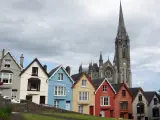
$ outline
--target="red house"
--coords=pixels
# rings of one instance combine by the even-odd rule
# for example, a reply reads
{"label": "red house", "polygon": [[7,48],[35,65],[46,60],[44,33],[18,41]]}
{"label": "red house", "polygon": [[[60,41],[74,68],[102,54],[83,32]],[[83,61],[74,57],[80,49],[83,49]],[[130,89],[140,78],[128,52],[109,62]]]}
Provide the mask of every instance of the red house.
{"label": "red house", "polygon": [[116,92],[111,85],[107,79],[103,78],[100,79],[92,80],[96,90],[95,91],[95,114],[96,116],[107,117],[114,117],[114,100]]}
{"label": "red house", "polygon": [[115,100],[115,118],[119,118],[132,119],[132,98],[133,98],[128,88],[125,83],[120,83],[122,84],[112,84],[113,88],[115,89],[117,94],[116,93]]}

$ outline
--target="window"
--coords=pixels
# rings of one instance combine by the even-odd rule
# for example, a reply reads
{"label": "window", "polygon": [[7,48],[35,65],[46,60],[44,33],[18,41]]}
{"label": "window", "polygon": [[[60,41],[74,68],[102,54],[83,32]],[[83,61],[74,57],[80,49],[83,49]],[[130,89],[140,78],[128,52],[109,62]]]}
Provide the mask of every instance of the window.
{"label": "window", "polygon": [[125,97],[126,95],[126,91],[124,90],[122,90],[122,96]]}
{"label": "window", "polygon": [[59,73],[58,76],[58,80],[63,80],[63,73]]}
{"label": "window", "polygon": [[154,105],[157,105],[158,103],[158,102],[157,98],[154,98]]}
{"label": "window", "polygon": [[82,101],[88,101],[89,99],[89,92],[79,92],[79,100]]}
{"label": "window", "polygon": [[144,113],[144,104],[143,103],[139,104],[141,103],[137,104],[137,114]]}
{"label": "window", "polygon": [[107,86],[105,85],[103,85],[103,91],[106,92],[107,90]]}
{"label": "window", "polygon": [[59,108],[59,101],[55,100],[57,101],[54,101],[54,107]]}
{"label": "window", "polygon": [[152,111],[153,117],[159,117],[159,108],[153,108]]}
{"label": "window", "polygon": [[4,83],[4,84],[8,84],[12,83],[13,77],[12,73],[1,73],[0,76],[0,81]]}
{"label": "window", "polygon": [[14,90],[13,88],[12,93],[12,98],[16,98],[17,96],[17,90]]}
{"label": "window", "polygon": [[38,76],[38,67],[32,67],[32,76]]}
{"label": "window", "polygon": [[100,100],[101,106],[106,106],[110,105],[110,97],[104,96],[106,97],[101,97]]}
{"label": "window", "polygon": [[83,107],[84,106],[80,105],[78,111],[79,113],[83,113]]}
{"label": "window", "polygon": [[54,90],[55,96],[65,96],[66,94],[66,88],[62,86],[55,86],[55,90],[54,88],[55,92]]}
{"label": "window", "polygon": [[140,93],[139,97],[139,101],[142,101],[142,95]]}
{"label": "window", "polygon": [[86,87],[86,80],[82,80],[82,87]]}
{"label": "window", "polygon": [[127,110],[128,108],[128,102],[126,101],[122,101],[124,102],[120,102],[120,109],[123,110]]}
{"label": "window", "polygon": [[31,91],[40,91],[40,80],[29,80],[28,83],[28,89],[26,90]]}
{"label": "window", "polygon": [[11,62],[11,60],[9,59],[5,59],[5,63],[4,67],[8,67],[9,69]]}

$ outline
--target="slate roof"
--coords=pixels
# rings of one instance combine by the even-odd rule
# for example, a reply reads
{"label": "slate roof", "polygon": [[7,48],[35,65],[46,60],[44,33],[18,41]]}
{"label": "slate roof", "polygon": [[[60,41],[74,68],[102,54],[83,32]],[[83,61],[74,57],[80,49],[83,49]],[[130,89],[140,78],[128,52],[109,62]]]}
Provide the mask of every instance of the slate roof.
{"label": "slate roof", "polygon": [[49,72],[49,76],[50,76],[61,66],[57,66],[57,67],[53,69]]}
{"label": "slate roof", "polygon": [[106,78],[101,78],[99,79],[93,79],[92,82],[95,88],[95,89],[99,89],[98,88],[104,80]]}
{"label": "slate roof", "polygon": [[[157,94],[156,91],[145,91],[144,94],[148,102],[149,105],[150,103],[151,102],[154,95],[158,95]],[[158,97],[159,96],[157,96],[157,97]]]}
{"label": "slate roof", "polygon": [[78,73],[71,76],[71,77],[74,81],[75,83],[79,80],[83,73],[82,71],[82,73]]}
{"label": "slate roof", "polygon": [[20,74],[21,76],[34,62],[36,61],[44,72],[49,78],[49,76],[47,72],[42,65],[36,57],[25,69],[24,68]]}
{"label": "slate roof", "polygon": [[138,87],[134,88],[129,88],[129,90],[133,97],[134,99],[136,97],[139,91],[140,89],[141,91],[141,87]]}
{"label": "slate roof", "polygon": [[123,83],[119,83],[121,84],[111,84],[112,86],[115,90],[117,92],[120,90],[121,86]]}

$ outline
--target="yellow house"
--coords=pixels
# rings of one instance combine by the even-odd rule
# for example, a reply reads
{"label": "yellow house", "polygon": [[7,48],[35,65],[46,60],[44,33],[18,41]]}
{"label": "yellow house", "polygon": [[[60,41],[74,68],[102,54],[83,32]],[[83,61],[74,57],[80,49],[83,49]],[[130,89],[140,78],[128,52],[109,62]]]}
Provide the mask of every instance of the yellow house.
{"label": "yellow house", "polygon": [[72,78],[75,82],[72,88],[73,88],[73,109],[72,109],[73,111],[82,113],[86,114],[95,115],[94,106],[95,108],[95,93],[94,95],[95,89],[92,83],[92,82],[87,76],[85,73],[78,73],[80,74],[76,74],[72,75]]}

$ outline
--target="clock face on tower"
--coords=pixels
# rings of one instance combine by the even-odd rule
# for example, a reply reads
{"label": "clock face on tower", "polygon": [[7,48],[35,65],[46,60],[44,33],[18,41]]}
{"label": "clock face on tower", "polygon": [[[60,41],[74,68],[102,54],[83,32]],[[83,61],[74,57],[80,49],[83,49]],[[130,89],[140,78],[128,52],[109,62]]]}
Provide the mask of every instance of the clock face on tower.
{"label": "clock face on tower", "polygon": [[105,72],[105,77],[110,78],[112,77],[112,73],[110,69],[107,69]]}

